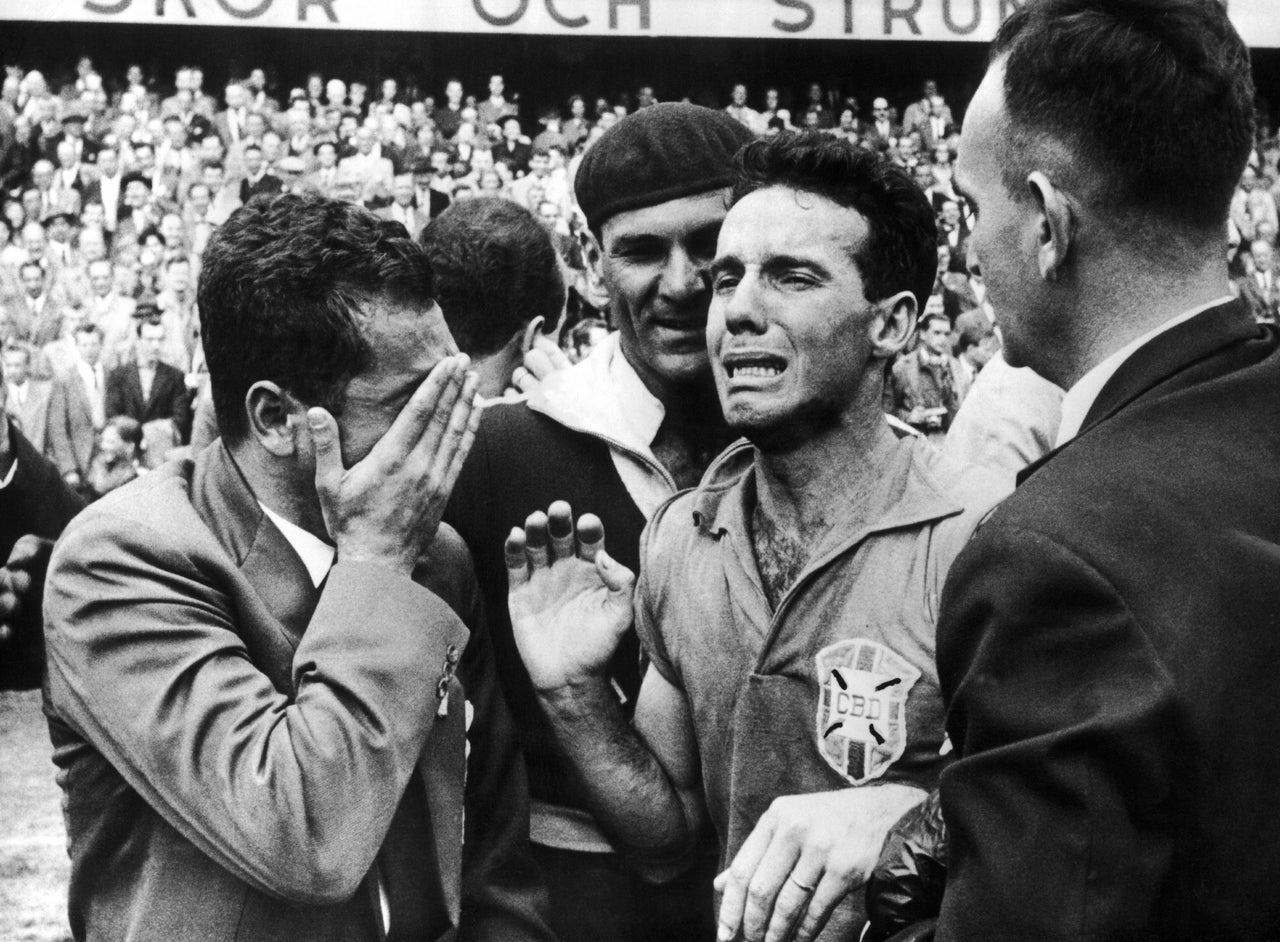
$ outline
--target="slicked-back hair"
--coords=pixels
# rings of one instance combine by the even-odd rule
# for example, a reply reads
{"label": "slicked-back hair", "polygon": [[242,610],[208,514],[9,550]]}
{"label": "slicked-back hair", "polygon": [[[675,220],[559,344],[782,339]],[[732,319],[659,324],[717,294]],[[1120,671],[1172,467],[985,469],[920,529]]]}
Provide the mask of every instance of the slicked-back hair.
{"label": "slicked-back hair", "polygon": [[375,304],[427,309],[434,302],[433,282],[424,251],[408,236],[403,226],[348,203],[314,195],[290,194],[257,197],[235,212],[212,237],[205,252],[197,292],[204,350],[208,365],[220,434],[232,445],[249,435],[244,399],[254,382],[270,380],[309,406],[320,406],[340,415],[348,381],[371,364],[375,355],[366,337],[365,322]]}
{"label": "slicked-back hair", "polygon": [[435,278],[437,299],[459,349],[477,358],[497,352],[535,317],[543,316],[548,326],[558,323],[567,293],[558,257],[549,234],[528,209],[501,197],[480,197],[456,202],[427,225],[420,237]]}
{"label": "slicked-back hair", "polygon": [[750,193],[769,187],[782,187],[817,195],[859,213],[868,222],[869,234],[861,245],[850,246],[850,252],[862,278],[866,300],[875,303],[905,290],[911,292],[922,312],[936,277],[937,226],[932,206],[908,172],[870,152],[819,131],[786,132],[747,144],[735,157],[731,202],[735,204]]}
{"label": "slicked-back hair", "polygon": [[1156,218],[1208,232],[1224,224],[1234,187],[1248,159],[1255,133],[1254,94],[1248,50],[1232,25],[1221,0],[1032,0],[1002,24],[992,49],[993,60],[1005,57],[1004,96],[1011,127],[1003,182],[1015,198],[1029,197],[1026,176],[1045,155],[1059,155],[1052,165],[1067,186],[1101,210]]}

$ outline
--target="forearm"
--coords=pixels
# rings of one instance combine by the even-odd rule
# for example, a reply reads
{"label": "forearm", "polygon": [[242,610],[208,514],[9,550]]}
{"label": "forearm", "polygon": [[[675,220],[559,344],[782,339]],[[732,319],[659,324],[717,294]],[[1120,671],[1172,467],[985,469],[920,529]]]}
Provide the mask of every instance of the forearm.
{"label": "forearm", "polygon": [[603,675],[569,690],[537,694],[560,748],[586,788],[589,808],[611,841],[650,877],[661,878],[683,869],[682,861],[704,823],[705,814],[696,783],[680,783],[669,774],[645,740],[628,724],[616,696]]}
{"label": "forearm", "polygon": [[[270,626],[256,633],[234,619],[224,588],[209,585],[174,553],[155,552],[150,560],[126,557],[110,569],[130,569],[128,584],[108,585],[89,568],[85,553],[107,534],[80,531],[54,557],[48,593],[50,700],[59,715],[96,747],[143,798],[187,839],[240,878],[273,895],[301,901],[334,902],[348,897],[368,871],[435,718],[433,669],[444,660],[444,645],[465,641],[466,631],[443,602],[401,577],[347,564],[336,566],[296,652],[269,651]],[[178,579],[186,589],[180,598],[164,588]],[[144,605],[135,601],[144,583],[149,597]],[[243,638],[258,636],[260,642],[249,652]]]}

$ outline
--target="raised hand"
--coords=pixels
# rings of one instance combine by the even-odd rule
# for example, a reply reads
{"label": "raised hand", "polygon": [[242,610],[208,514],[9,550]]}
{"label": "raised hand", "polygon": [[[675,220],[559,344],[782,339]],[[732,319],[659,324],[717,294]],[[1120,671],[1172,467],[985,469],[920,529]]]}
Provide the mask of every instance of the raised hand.
{"label": "raised hand", "polygon": [[336,545],[339,560],[376,562],[408,574],[433,538],[478,426],[481,413],[475,402],[477,383],[475,375],[466,371],[470,361],[464,354],[444,358],[431,371],[369,454],[348,469],[343,467],[337,424],[331,415],[320,407],[307,410],[315,456],[315,480],[326,526]]}
{"label": "raised hand", "polygon": [[604,552],[604,528],[598,517],[584,513],[574,530],[571,507],[564,501],[556,501],[545,514],[538,510],[527,518],[524,528],[513,528],[504,546],[509,580],[509,606],[515,639],[535,689],[542,693],[565,690],[602,679],[611,654],[633,621],[632,594],[635,575]]}

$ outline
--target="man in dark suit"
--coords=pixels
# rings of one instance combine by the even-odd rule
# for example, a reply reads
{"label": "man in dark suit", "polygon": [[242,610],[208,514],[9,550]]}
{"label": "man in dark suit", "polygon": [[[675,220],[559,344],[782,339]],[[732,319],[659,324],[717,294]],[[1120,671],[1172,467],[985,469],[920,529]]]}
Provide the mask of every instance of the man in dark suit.
{"label": "man in dark suit", "polygon": [[159,315],[139,322],[136,331],[138,339],[136,359],[111,371],[106,381],[106,418],[125,415],[143,424],[166,419],[172,422],[175,436],[186,442],[190,432],[190,412],[184,376],[180,370],[161,361],[160,356],[166,345],[166,328]]}
{"label": "man in dark suit", "polygon": [[474,575],[463,543],[438,519],[476,427],[475,386],[434,302],[426,255],[399,229],[354,206],[318,197],[287,195],[242,208],[209,242],[198,292],[203,334],[221,438],[193,461],[171,462],[100,500],[68,527],[50,560],[46,612],[47,702],[71,855],[70,918],[76,938],[251,940],[546,939],[528,853],[526,777],[495,677]]}
{"label": "man in dark suit", "polygon": [[257,195],[279,193],[283,187],[283,181],[264,164],[261,145],[250,141],[244,146],[243,155],[245,177],[240,180],[239,197],[242,205]]}
{"label": "man in dark suit", "polygon": [[1280,751],[1280,500],[1280,336],[1231,300],[1223,243],[1231,196],[1254,142],[1254,95],[1247,49],[1216,0],[1037,0],[1008,18],[998,34],[991,66],[968,111],[957,179],[979,208],[972,239],[1001,326],[1009,364],[1029,367],[1066,389],[1057,449],[1022,473],[1018,489],[984,525],[950,571],[938,627],[939,674],[949,705],[947,727],[958,759],[942,779],[942,807],[949,828],[951,869],[937,934],[938,940],[1256,940],[1280,938]]}
{"label": "man in dark suit", "polygon": [[513,115],[508,115],[501,120],[502,140],[492,150],[494,162],[506,163],[514,176],[519,176],[527,172],[532,154],[532,147],[522,139],[522,132],[519,119]]}
{"label": "man in dark suit", "polygon": [[[58,538],[66,524],[82,507],[82,500],[64,484],[56,466],[44,456],[10,420],[6,409],[12,411],[11,393],[16,376],[6,370],[14,361],[7,350],[3,361],[6,369],[0,369],[0,562],[15,558],[0,569],[0,690],[36,688],[40,683],[45,659],[39,604],[51,540]],[[23,545],[13,552],[20,539]]]}

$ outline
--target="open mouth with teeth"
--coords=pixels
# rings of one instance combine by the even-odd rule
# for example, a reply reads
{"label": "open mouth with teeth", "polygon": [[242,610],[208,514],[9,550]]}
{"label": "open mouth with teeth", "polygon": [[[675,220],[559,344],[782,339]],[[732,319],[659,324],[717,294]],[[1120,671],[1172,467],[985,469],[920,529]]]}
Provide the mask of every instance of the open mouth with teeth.
{"label": "open mouth with teeth", "polygon": [[751,357],[735,357],[723,364],[729,379],[760,378],[766,379],[778,376],[786,369],[786,362],[780,358],[769,356],[755,356]]}

